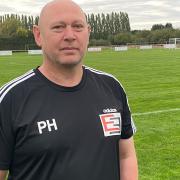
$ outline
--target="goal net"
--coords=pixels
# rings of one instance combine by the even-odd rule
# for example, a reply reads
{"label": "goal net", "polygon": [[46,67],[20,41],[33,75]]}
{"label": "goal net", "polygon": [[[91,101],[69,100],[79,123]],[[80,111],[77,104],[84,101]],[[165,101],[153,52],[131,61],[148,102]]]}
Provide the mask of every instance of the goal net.
{"label": "goal net", "polygon": [[175,47],[180,49],[180,38],[170,38],[169,40],[169,44],[171,44],[175,45]]}

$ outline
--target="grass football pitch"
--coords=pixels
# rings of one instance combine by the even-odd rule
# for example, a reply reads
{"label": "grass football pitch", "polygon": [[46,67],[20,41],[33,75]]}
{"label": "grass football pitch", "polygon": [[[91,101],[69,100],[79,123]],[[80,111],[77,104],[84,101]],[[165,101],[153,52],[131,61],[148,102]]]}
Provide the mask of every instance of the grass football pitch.
{"label": "grass football pitch", "polygon": [[[134,136],[138,159],[139,169],[139,180],[176,180],[180,179],[180,50],[165,50],[161,49],[145,50],[140,50],[134,49],[126,52],[115,52],[111,51],[95,52],[88,53],[84,60],[85,65],[110,73],[117,77],[124,87],[128,96],[129,102],[134,120],[137,127],[137,134]],[[12,56],[6,57],[4,56],[0,57],[0,86],[8,81],[41,64],[42,60],[42,57],[37,55],[30,56],[25,53],[16,53]]]}

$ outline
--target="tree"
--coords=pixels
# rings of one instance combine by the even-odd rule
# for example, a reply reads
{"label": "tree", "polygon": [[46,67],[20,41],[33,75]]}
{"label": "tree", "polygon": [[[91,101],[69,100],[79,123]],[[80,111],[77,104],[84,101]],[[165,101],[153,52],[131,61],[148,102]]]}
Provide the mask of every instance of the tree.
{"label": "tree", "polygon": [[169,40],[169,38],[173,38],[174,36],[174,30],[166,29],[162,29],[164,30],[160,30],[154,31],[152,33],[152,37],[151,41],[153,42],[160,43],[167,43]]}
{"label": "tree", "polygon": [[176,38],[180,38],[180,29],[176,29],[175,31],[174,29],[174,37]]}
{"label": "tree", "polygon": [[160,24],[154,24],[151,29],[151,31],[164,29],[165,28],[164,25]]}
{"label": "tree", "polygon": [[39,16],[37,16],[36,15],[34,24],[38,25],[39,20]]}
{"label": "tree", "polygon": [[173,27],[171,23],[166,23],[165,28],[168,29],[173,29]]}
{"label": "tree", "polygon": [[173,29],[172,23],[166,23],[165,25],[159,24],[154,24],[151,29],[152,31],[156,30],[167,29]]}
{"label": "tree", "polygon": [[114,36],[114,44],[119,45],[126,45],[126,44],[131,42],[131,34],[129,33],[120,33]]}
{"label": "tree", "polygon": [[1,28],[2,34],[9,36],[12,36],[16,34],[17,29],[21,26],[21,22],[14,17],[10,17],[6,18],[6,20],[2,23]]}
{"label": "tree", "polygon": [[24,28],[20,27],[19,27],[16,32],[16,36],[19,38],[25,39],[28,38],[28,30]]}
{"label": "tree", "polygon": [[105,15],[104,13],[95,15],[93,14],[87,16],[88,22],[91,26],[92,29],[91,34],[91,39],[101,39],[108,40],[108,37],[111,35],[115,35],[122,32],[130,32],[130,26],[128,14],[123,12],[117,13],[111,12],[113,13],[107,14]]}

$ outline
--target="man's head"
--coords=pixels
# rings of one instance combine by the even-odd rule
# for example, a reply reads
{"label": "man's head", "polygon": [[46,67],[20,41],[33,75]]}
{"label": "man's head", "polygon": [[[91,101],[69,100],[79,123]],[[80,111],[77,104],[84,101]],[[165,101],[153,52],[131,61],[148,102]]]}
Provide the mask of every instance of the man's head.
{"label": "man's head", "polygon": [[87,23],[85,15],[81,8],[77,4],[70,0],[55,0],[45,5],[41,12],[38,26],[34,26],[33,31],[36,42],[42,48],[44,55],[44,60],[53,63],[63,65],[75,65],[80,63],[82,59],[85,54],[89,41],[90,28]]}

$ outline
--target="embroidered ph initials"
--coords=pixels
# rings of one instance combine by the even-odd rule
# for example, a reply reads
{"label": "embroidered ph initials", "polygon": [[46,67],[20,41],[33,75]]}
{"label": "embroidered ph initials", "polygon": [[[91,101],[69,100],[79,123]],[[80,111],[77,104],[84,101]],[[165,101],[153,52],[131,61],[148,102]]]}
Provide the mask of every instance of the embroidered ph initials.
{"label": "embroidered ph initials", "polygon": [[46,129],[50,132],[54,129],[55,130],[59,129],[57,127],[56,120],[54,119],[50,120],[49,120],[37,122],[38,127],[40,135],[41,134],[44,132],[42,131]]}

